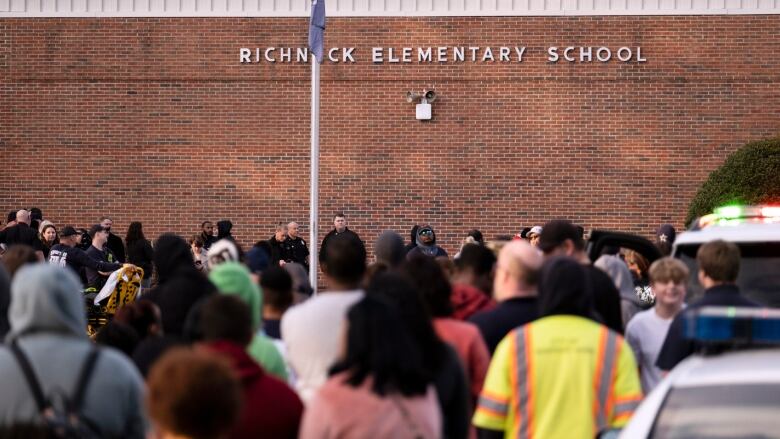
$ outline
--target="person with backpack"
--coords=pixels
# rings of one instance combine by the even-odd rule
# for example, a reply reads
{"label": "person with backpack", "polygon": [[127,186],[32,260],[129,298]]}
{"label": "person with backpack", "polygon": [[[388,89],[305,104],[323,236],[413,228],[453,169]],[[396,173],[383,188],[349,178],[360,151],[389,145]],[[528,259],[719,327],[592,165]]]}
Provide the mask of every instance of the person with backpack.
{"label": "person with backpack", "polygon": [[145,437],[147,426],[143,406],[143,380],[129,359],[115,349],[95,346],[86,336],[87,322],[79,279],[70,270],[46,264],[31,264],[20,269],[14,278],[11,288],[11,303],[9,311],[10,331],[0,352],[0,437],[6,437],[4,432],[23,430],[25,426],[31,426],[51,433],[50,437],[73,438],[92,438],[115,437],[141,439]]}

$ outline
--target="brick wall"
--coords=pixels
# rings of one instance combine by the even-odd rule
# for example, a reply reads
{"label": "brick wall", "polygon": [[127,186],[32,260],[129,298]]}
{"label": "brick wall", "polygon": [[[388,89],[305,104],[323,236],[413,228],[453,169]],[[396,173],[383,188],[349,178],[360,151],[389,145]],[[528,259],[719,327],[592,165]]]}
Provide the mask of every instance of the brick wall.
{"label": "brick wall", "polygon": [[[406,234],[413,223],[432,222],[444,247],[453,254],[462,236],[474,226],[490,238],[556,217],[568,217],[589,229],[599,227],[649,234],[663,221],[680,226],[689,200],[706,175],[744,142],[780,134],[780,16],[738,16],[414,18],[330,18],[325,42],[332,47],[355,47],[356,64],[323,64],[322,77],[320,232],[331,229],[332,211],[345,210],[352,228],[370,242],[385,228]],[[305,47],[308,19],[180,19],[0,19],[0,209],[39,206],[56,224],[90,225],[104,212],[113,215],[115,228],[123,232],[131,220],[143,221],[148,238],[167,230],[190,235],[204,219],[232,218],[238,238],[245,243],[271,236],[275,222],[297,220],[308,237],[310,67],[302,63],[239,63],[239,47]],[[426,47],[430,46],[527,46],[523,64],[495,62],[372,64],[371,47]],[[641,46],[645,63],[548,63],[545,48],[570,46]],[[430,123],[415,121],[414,106],[402,99],[406,91],[434,87],[439,94]]]}

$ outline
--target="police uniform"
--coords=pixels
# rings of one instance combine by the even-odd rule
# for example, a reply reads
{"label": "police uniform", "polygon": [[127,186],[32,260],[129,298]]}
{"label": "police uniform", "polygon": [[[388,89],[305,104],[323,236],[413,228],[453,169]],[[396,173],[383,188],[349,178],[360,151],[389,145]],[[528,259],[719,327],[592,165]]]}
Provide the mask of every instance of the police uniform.
{"label": "police uniform", "polygon": [[308,272],[309,266],[306,258],[309,254],[309,249],[308,249],[305,241],[300,237],[292,238],[288,236],[284,241],[282,245],[283,255],[285,262],[294,262],[302,264]]}

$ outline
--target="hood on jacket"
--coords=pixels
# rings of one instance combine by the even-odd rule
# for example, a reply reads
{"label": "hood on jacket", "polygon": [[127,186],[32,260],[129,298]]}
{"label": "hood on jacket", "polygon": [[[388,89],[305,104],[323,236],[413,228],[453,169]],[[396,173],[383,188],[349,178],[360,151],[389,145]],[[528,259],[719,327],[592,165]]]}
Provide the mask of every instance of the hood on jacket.
{"label": "hood on jacket", "polygon": [[377,261],[380,261],[385,263],[392,268],[396,267],[403,262],[405,254],[403,240],[400,235],[393,231],[385,231],[376,240],[374,248],[374,253]]}
{"label": "hood on jacket", "polygon": [[[417,246],[428,247],[434,247],[436,244],[436,237],[434,229],[429,225],[423,225],[418,229],[415,242]],[[420,234],[426,231],[430,231],[432,235],[432,241],[426,244],[423,243],[420,239]]]}
{"label": "hood on jacket", "polygon": [[10,328],[8,318],[9,308],[11,299],[10,286],[10,277],[1,263],[0,265],[0,340],[3,340]]}
{"label": "hood on jacket", "polygon": [[217,340],[206,342],[201,345],[203,348],[216,353],[229,360],[233,369],[242,381],[246,381],[261,376],[264,372],[260,365],[247,353],[247,348],[233,342],[225,340]]}
{"label": "hood on jacket", "polygon": [[416,246],[417,237],[417,233],[419,230],[420,226],[419,225],[415,225],[411,228],[410,237],[410,244],[408,245],[415,246]]}
{"label": "hood on jacket", "polygon": [[231,236],[231,232],[233,225],[230,220],[222,220],[217,223],[217,239],[222,239],[226,237]]}
{"label": "hood on jacket", "polygon": [[157,269],[159,283],[163,284],[169,280],[176,272],[183,271],[198,271],[195,267],[194,262],[189,245],[179,236],[171,233],[161,234],[157,240],[155,246],[154,258],[154,263]]}
{"label": "hood on jacket", "polygon": [[617,256],[613,255],[602,255],[595,261],[594,266],[607,273],[610,277],[620,293],[621,298],[638,304],[639,305],[644,305],[635,293],[632,275],[624,261]]}
{"label": "hood on jacket", "polygon": [[564,314],[581,316],[587,318],[591,318],[593,314],[593,299],[587,272],[579,262],[567,257],[554,257],[544,263],[542,267],[539,288],[539,307],[540,317]]}
{"label": "hood on jacket", "polygon": [[10,330],[5,340],[9,341],[33,332],[54,333],[86,338],[86,327],[87,323],[81,282],[71,270],[49,265],[45,263],[39,263],[24,266],[15,274],[11,287],[11,303],[9,311]]}
{"label": "hood on jacket", "polygon": [[262,328],[262,294],[260,289],[256,282],[252,279],[248,270],[243,264],[236,262],[225,262],[213,268],[209,274],[209,278],[221,294],[234,294],[238,296],[249,305],[252,315],[254,330]]}

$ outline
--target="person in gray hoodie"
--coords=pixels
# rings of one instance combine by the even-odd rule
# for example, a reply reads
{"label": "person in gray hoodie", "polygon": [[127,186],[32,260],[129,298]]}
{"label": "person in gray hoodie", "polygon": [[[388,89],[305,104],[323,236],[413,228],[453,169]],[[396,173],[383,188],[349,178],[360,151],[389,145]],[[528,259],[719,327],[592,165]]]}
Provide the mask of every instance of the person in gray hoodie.
{"label": "person in gray hoodie", "polygon": [[[14,342],[28,359],[40,385],[45,398],[51,398],[56,408],[61,401],[60,394],[72,399],[79,375],[87,357],[95,348],[86,335],[86,317],[80,282],[74,273],[62,268],[42,263],[24,266],[16,274],[11,285],[10,330],[0,351],[0,429],[27,424],[40,424],[41,416],[33,395],[16,358],[8,346]],[[143,382],[141,376],[130,361],[115,349],[100,347],[97,359],[85,389],[81,415],[100,429],[101,437],[145,438],[147,427],[143,406]]]}

